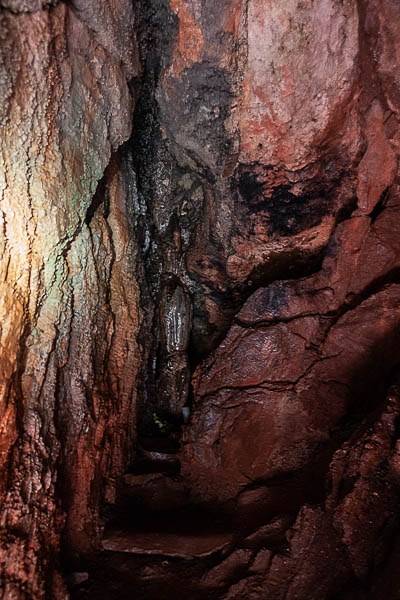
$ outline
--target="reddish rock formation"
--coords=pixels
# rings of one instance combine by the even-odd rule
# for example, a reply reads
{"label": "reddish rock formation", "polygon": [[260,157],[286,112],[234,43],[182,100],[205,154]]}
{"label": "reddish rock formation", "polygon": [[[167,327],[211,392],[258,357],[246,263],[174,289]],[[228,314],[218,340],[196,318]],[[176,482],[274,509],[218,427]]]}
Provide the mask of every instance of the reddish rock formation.
{"label": "reddish rock formation", "polygon": [[[399,504],[389,475],[386,517],[366,532],[367,522],[377,520],[367,497],[376,493],[360,480],[361,497],[344,494],[358,521],[351,525],[348,511],[333,519],[322,507],[332,454],[342,451],[358,422],[380,423],[379,414],[391,374],[399,363],[399,318],[398,175],[397,110],[393,92],[394,69],[388,76],[388,47],[395,55],[393,33],[400,24],[400,14],[394,4],[354,3],[292,3],[277,7],[270,2],[247,2],[245,15],[237,5],[236,30],[227,30],[223,16],[210,22],[212,10],[201,3],[185,3],[196,25],[196,37],[203,40],[195,56],[182,42],[175,47],[177,66],[184,56],[186,70],[170,69],[162,80],[162,109],[168,133],[210,174],[203,225],[188,253],[188,271],[199,278],[206,292],[202,307],[218,330],[233,307],[223,303],[227,290],[245,298],[244,283],[261,287],[247,300],[222,343],[197,369],[194,378],[194,400],[190,425],[185,429],[182,473],[195,501],[222,504],[237,517],[262,523],[282,512],[299,515],[287,550],[289,558],[277,554],[262,581],[242,584],[228,597],[324,598],[339,591],[342,583],[352,578],[364,580],[377,572],[376,546],[383,547],[382,532],[394,527],[393,515]],[[219,73],[219,108],[227,112],[220,130],[215,115],[197,89],[200,71],[208,68],[208,82]],[[347,526],[358,540],[357,561],[363,553],[370,553],[362,571],[347,562]],[[323,267],[311,276],[297,279],[323,250]],[[306,573],[299,555],[315,552],[311,573]],[[378,462],[383,470],[392,450],[386,449]],[[200,114],[208,115],[209,132],[199,125]],[[217,134],[227,142],[223,150],[212,140]],[[316,557],[322,552],[326,558],[326,576],[321,576],[325,563]],[[197,112],[184,107],[198,98]],[[387,434],[394,444],[396,433],[394,424]],[[229,44],[234,49],[229,63],[226,59]],[[194,314],[194,337],[200,318]],[[217,11],[232,10],[232,2]]]}
{"label": "reddish rock formation", "polygon": [[[0,413],[1,417],[0,468],[1,533],[0,538],[0,567],[3,599],[64,598],[66,591],[60,575],[59,539],[62,532],[69,551],[76,552],[96,546],[99,534],[99,502],[113,498],[117,478],[128,461],[134,439],[136,376],[140,363],[137,336],[140,316],[137,281],[132,270],[137,251],[129,214],[131,208],[120,167],[122,155],[111,156],[130,135],[133,103],[129,85],[139,75],[134,16],[130,2],[104,2],[100,11],[96,2],[61,4],[45,9],[49,2],[2,2],[0,11],[1,151],[0,193],[1,243]],[[103,190],[107,189],[108,206],[98,208]],[[107,176],[98,187],[108,164]]]}
{"label": "reddish rock formation", "polygon": [[[67,592],[61,572],[74,571],[67,579],[75,597],[166,599],[174,595],[194,599],[378,600],[399,598],[397,518],[400,480],[399,423],[400,271],[398,155],[400,151],[398,41],[400,10],[395,0],[286,0],[222,0],[215,4],[201,0],[86,1],[0,0],[0,216],[1,222],[0,437],[0,571],[4,599],[65,599]],[[181,409],[191,405],[190,421],[182,426]],[[111,514],[111,522],[101,545],[101,527]],[[191,506],[202,504],[201,519]]]}

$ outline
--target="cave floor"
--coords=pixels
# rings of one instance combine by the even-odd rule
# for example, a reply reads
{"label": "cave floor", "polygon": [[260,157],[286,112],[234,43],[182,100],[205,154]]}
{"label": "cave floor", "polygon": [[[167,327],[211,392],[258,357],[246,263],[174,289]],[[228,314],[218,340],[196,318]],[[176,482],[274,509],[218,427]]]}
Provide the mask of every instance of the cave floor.
{"label": "cave floor", "polygon": [[[221,588],[220,581],[216,588],[206,577],[209,572],[231,554],[237,541],[242,535],[240,528],[222,514],[211,511],[207,508],[186,504],[185,489],[179,476],[175,453],[177,449],[168,447],[160,439],[149,451],[147,443],[132,469],[124,478],[125,484],[118,504],[104,531],[102,544],[103,550],[84,560],[80,569],[85,571],[72,576],[85,579],[80,583],[72,582],[71,600],[169,600],[173,598],[188,598],[195,600],[218,598],[232,582]],[[236,575],[241,576],[243,571],[239,564]]]}
{"label": "cave floor", "polygon": [[220,597],[218,592],[213,592],[207,589],[202,588],[200,581],[212,564],[203,559],[188,560],[182,559],[167,559],[161,556],[148,557],[124,553],[116,553],[104,552],[98,559],[89,566],[89,579],[74,590],[70,597],[74,600],[169,600],[175,598],[185,598],[193,600],[200,600]]}

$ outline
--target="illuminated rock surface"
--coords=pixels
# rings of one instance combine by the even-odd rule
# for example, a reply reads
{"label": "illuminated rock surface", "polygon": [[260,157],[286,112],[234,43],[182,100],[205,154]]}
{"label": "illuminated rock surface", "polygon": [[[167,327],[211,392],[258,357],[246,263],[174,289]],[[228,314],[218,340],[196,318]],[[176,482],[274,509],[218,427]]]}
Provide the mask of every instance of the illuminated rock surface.
{"label": "illuminated rock surface", "polygon": [[[73,1],[0,0],[0,417],[0,579],[4,600],[26,600],[78,598],[160,600],[172,598],[243,600],[396,600],[400,599],[398,516],[399,512],[400,324],[399,56],[400,6],[393,0],[286,0],[220,0]],[[188,423],[182,424],[181,408],[190,407]]]}
{"label": "illuminated rock surface", "polygon": [[[113,497],[116,480],[131,450],[134,436],[136,381],[139,351],[137,336],[140,311],[136,309],[139,288],[132,268],[137,250],[129,214],[131,209],[127,188],[120,170],[122,155],[111,155],[130,136],[133,103],[128,84],[139,75],[133,10],[129,1],[119,3],[105,2],[100,16],[93,1],[81,13],[78,6],[61,3],[46,10],[20,14],[0,9],[1,52],[1,146],[0,163],[1,223],[0,329],[1,503],[0,558],[4,598],[64,598],[59,555],[61,531],[74,552],[97,546],[99,502]],[[1,5],[23,9],[35,3],[5,3]],[[103,201],[107,188],[107,209]]]}

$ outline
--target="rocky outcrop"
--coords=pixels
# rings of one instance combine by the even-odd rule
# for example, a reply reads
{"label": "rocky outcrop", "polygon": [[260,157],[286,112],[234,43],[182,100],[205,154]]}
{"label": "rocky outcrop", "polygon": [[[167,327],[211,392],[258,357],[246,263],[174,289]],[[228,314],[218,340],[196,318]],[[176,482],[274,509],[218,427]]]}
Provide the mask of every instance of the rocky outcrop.
{"label": "rocky outcrop", "polygon": [[[139,598],[160,600],[173,590],[192,598],[363,599],[396,598],[399,546],[396,534],[399,493],[398,422],[399,414],[400,248],[398,240],[399,73],[397,63],[400,10],[394,0],[287,0],[284,4],[263,0],[156,0],[115,2],[2,0],[0,4],[1,250],[0,407],[2,424],[0,478],[1,519],[0,562],[5,598],[65,598],[66,589],[59,572],[72,570],[76,597],[130,597],[132,585]],[[101,527],[113,507],[119,513],[118,528],[109,527],[101,545]],[[187,517],[172,534],[171,521],[182,509]],[[192,530],[198,503],[204,519]],[[135,528],[123,529],[130,510]]]}

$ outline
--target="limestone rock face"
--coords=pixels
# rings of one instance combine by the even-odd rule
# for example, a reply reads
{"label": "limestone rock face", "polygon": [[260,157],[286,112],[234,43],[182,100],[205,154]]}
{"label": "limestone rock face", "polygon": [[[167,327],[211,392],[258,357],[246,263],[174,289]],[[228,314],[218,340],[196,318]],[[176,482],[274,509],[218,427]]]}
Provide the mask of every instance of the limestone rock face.
{"label": "limestone rock face", "polygon": [[[178,584],[195,600],[213,592],[216,599],[371,600],[397,598],[400,543],[396,535],[400,479],[399,420],[400,310],[399,57],[400,5],[394,0],[219,0],[116,0],[94,1],[0,0],[0,481],[0,574],[6,600],[66,599],[68,593],[61,573],[84,574],[84,586],[90,586],[96,570],[81,562],[101,550],[135,549],[132,570],[120,565],[123,578],[107,589],[100,578],[89,590],[91,600],[144,590],[149,577],[157,600]],[[235,530],[224,531],[224,543],[206,554],[195,551],[196,536],[191,536],[189,554],[169,549],[161,531],[155,553],[149,531],[142,532],[147,554],[199,559],[193,568],[180,565],[170,577],[164,564],[140,564],[140,540],[121,529],[110,544],[100,544],[102,524],[117,500],[120,481],[128,482],[135,509],[160,512],[193,504],[219,512]],[[148,441],[173,436],[174,455]],[[137,453],[142,470],[122,478]],[[145,470],[157,457],[159,473]],[[185,544],[183,526],[174,543]],[[107,560],[117,572],[118,556]],[[217,533],[205,531],[206,542]]]}
{"label": "limestone rock face", "polygon": [[[134,437],[136,377],[139,362],[137,336],[140,313],[137,303],[138,287],[132,267],[137,252],[130,220],[131,203],[120,165],[124,159],[116,150],[131,134],[133,99],[128,84],[140,74],[131,2],[104,2],[101,15],[96,2],[86,3],[82,12],[74,2],[44,9],[49,3],[1,2],[13,11],[0,9],[0,94],[1,98],[0,201],[1,236],[0,291],[0,413],[1,417],[0,466],[1,535],[0,559],[4,598],[64,598],[63,585],[58,576],[60,531],[64,532],[74,551],[92,548],[98,538],[98,513],[100,501],[114,494],[116,476],[124,468]],[[107,189],[107,208],[99,205],[103,189]],[[126,45],[121,62],[121,39]]]}

